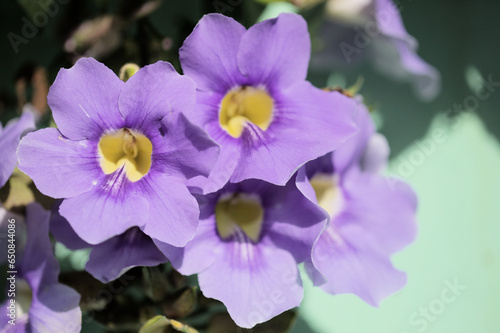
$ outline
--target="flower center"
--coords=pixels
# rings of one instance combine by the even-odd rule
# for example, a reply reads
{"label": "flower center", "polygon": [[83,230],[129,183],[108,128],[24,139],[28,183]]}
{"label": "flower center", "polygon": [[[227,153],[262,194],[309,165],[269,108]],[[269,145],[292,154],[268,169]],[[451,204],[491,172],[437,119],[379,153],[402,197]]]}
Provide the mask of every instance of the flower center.
{"label": "flower center", "polygon": [[332,219],[339,213],[341,209],[342,199],[340,188],[338,185],[336,178],[331,175],[321,173],[314,176],[310,181],[311,184],[315,192],[318,203],[329,215]]}
{"label": "flower center", "polygon": [[264,89],[247,86],[243,86],[229,91],[222,100],[219,116],[219,121],[222,128],[233,137],[238,138],[240,137],[247,122],[251,122],[263,130],[267,130],[272,120],[274,102],[270,95]]}
{"label": "flower center", "polygon": [[227,239],[239,230],[243,231],[253,242],[258,242],[262,227],[264,212],[264,210],[257,198],[241,193],[239,194],[235,194],[227,198],[219,200],[215,208],[215,214],[217,229],[219,234],[222,239]]}
{"label": "flower center", "polygon": [[151,165],[152,147],[151,141],[145,136],[137,132],[131,130],[127,128],[123,128],[113,133],[103,135],[99,142],[98,148],[100,159],[100,166],[105,174],[110,174],[114,172],[119,168],[124,167],[126,176],[130,181],[134,182],[139,180],[148,173]]}

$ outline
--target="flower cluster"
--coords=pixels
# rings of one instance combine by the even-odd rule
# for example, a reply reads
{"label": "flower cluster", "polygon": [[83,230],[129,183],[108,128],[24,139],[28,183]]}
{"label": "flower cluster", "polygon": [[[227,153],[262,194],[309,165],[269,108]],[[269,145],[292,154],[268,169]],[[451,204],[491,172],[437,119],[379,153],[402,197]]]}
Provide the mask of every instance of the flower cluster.
{"label": "flower cluster", "polygon": [[[169,63],[161,61],[141,68],[124,82],[105,66],[92,58],[81,58],[71,69],[61,69],[50,89],[48,100],[57,128],[46,128],[27,134],[20,142],[17,153],[18,167],[32,179],[40,192],[57,200],[52,209],[49,228],[55,239],[71,249],[91,248],[90,256],[85,269],[102,283],[112,281],[134,266],[154,266],[167,262],[184,275],[197,274],[200,288],[204,296],[222,301],[238,326],[250,328],[300,304],[303,292],[298,265],[303,263],[315,284],[332,294],[351,293],[374,305],[404,285],[406,276],[391,265],[390,256],[415,238],[416,197],[407,184],[381,176],[388,157],[387,141],[378,134],[361,97],[317,88],[306,80],[311,48],[307,25],[301,15],[284,14],[246,29],[232,18],[212,13],[203,17],[180,49],[181,75]],[[28,236],[26,254],[26,276],[34,295],[28,322],[36,329],[41,311],[50,312],[43,320],[57,331],[60,323],[76,313],[73,292],[59,286],[53,257],[44,252],[28,255],[35,247],[48,248],[48,238],[33,240]],[[28,224],[28,232],[48,233],[48,218],[43,212],[44,221],[37,226]],[[40,272],[29,263],[39,258],[48,262]],[[49,296],[41,283],[50,285],[52,302],[43,302]],[[36,279],[30,270],[45,277]]]}

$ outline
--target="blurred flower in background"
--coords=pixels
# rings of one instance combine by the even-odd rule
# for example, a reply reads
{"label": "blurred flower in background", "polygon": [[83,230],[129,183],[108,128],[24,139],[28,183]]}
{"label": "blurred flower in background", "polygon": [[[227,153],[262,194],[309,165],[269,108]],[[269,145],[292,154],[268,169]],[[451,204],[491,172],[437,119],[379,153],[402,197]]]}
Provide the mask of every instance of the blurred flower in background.
{"label": "blurred flower in background", "polygon": [[401,289],[406,283],[406,275],[392,266],[390,256],[412,242],[417,235],[416,220],[417,197],[409,185],[399,180],[381,176],[387,166],[389,151],[387,140],[382,135],[375,132],[375,126],[369,112],[363,103],[361,96],[356,96],[357,108],[356,121],[359,131],[337,150],[318,159],[307,163],[302,170],[308,177],[315,193],[312,199],[328,212],[331,219],[329,226],[324,230],[314,248],[311,259],[306,264],[306,268],[314,283],[330,294],[353,293],[371,305],[378,306],[383,299]]}
{"label": "blurred flower in background", "polygon": [[[0,332],[56,332],[67,333],[78,332],[81,328],[81,311],[79,307],[80,296],[76,291],[58,282],[59,271],[59,265],[57,260],[54,256],[49,236],[49,212],[44,210],[39,204],[34,203],[27,206],[25,225],[26,235],[19,235],[20,239],[25,237],[26,241],[23,247],[19,247],[20,243],[11,242],[16,245],[18,260],[14,259],[16,269],[7,276],[10,293],[6,303],[2,304],[2,315],[0,319]],[[18,219],[11,223],[19,224],[18,232],[23,232],[22,220]],[[3,230],[11,220],[2,220],[0,225]],[[8,258],[3,256],[2,261]]]}
{"label": "blurred flower in background", "polygon": [[34,117],[32,113],[28,111],[23,113],[19,119],[12,120],[5,128],[2,128],[0,123],[0,149],[1,153],[0,174],[0,188],[6,183],[16,167],[17,161],[16,152],[18,144],[23,134],[30,130],[34,129]]}
{"label": "blurred flower in background", "polygon": [[65,51],[87,57],[93,57],[97,59],[100,59],[110,54],[120,47],[122,41],[121,30],[124,24],[116,17],[110,15],[107,15],[83,22],[72,34],[70,38],[65,42],[64,47]]}
{"label": "blurred flower in background", "polygon": [[163,0],[151,0],[149,1],[124,1],[119,4],[119,8],[117,13],[112,15],[104,15],[88,20],[83,21],[70,35],[64,43],[64,47],[65,51],[76,56],[76,59],[81,56],[99,59],[105,58],[118,50],[124,42],[125,30],[131,26],[135,21],[147,16],[156,10],[161,4]]}
{"label": "blurred flower in background", "polygon": [[312,70],[340,70],[344,71],[350,67],[358,65],[363,62],[369,62],[382,73],[392,78],[411,83],[417,96],[426,101],[434,99],[440,91],[440,75],[438,71],[419,57],[417,53],[418,43],[405,29],[400,13],[404,7],[390,0],[291,0],[299,9],[317,12],[321,10],[324,14],[315,14],[320,18],[315,18],[315,23],[312,28],[313,52],[311,63]]}

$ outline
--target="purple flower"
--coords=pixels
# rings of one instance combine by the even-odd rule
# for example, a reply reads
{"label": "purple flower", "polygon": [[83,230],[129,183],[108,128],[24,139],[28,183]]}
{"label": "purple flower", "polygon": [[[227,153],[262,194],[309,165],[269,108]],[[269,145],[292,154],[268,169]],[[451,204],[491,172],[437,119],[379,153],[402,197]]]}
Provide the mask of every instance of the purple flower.
{"label": "purple flower", "polygon": [[0,150],[1,154],[0,167],[0,187],[4,186],[14,170],[17,162],[16,151],[22,134],[29,129],[34,129],[35,127],[33,115],[29,112],[24,112],[19,119],[9,124],[3,129],[0,123]]}
{"label": "purple flower", "polygon": [[112,71],[94,59],[85,58],[80,60],[70,69],[61,69],[49,92],[48,99],[58,129],[48,128],[29,134],[21,141],[18,152],[19,168],[31,177],[39,190],[46,195],[56,198],[64,198],[59,211],[68,221],[80,238],[91,244],[99,244],[114,236],[120,235],[130,228],[138,227],[147,235],[176,246],[182,246],[194,236],[198,221],[199,207],[185,185],[186,180],[199,175],[206,176],[217,157],[218,148],[203,131],[189,122],[183,113],[192,111],[195,101],[195,89],[193,81],[185,76],[180,76],[168,62],[158,62],[141,69],[124,84]]}
{"label": "purple flower", "polygon": [[326,8],[331,17],[324,21],[319,34],[322,47],[312,58],[312,66],[319,69],[332,66],[336,68],[343,68],[365,59],[371,61],[378,70],[395,79],[411,82],[417,95],[424,100],[431,100],[439,93],[441,82],[439,72],[419,57],[417,53],[418,43],[406,30],[398,10],[391,0],[330,0],[327,4]]}
{"label": "purple flower", "polygon": [[305,80],[310,56],[310,41],[305,20],[301,16],[293,14],[282,14],[277,18],[259,23],[247,30],[233,19],[217,14],[208,14],[201,19],[180,50],[180,61],[185,74],[193,78],[197,86],[197,104],[195,112],[190,114],[190,119],[203,128],[221,147],[220,157],[211,174],[209,183],[205,185],[205,192],[217,191],[229,180],[234,183],[249,179],[260,179],[283,186],[302,164],[332,151],[356,131],[352,122],[353,102],[340,94],[330,94],[314,87]]}
{"label": "purple flower", "polygon": [[379,172],[385,167],[389,151],[385,138],[375,132],[374,125],[368,111],[358,98],[358,112],[356,121],[360,131],[344,145],[334,152],[309,163],[299,171],[299,175],[306,173],[314,190],[309,196],[328,212],[331,218],[329,225],[321,235],[312,252],[312,261],[306,262],[306,267],[315,284],[331,294],[351,293],[355,294],[371,305],[378,305],[382,299],[402,288],[406,282],[406,275],[392,267],[390,256],[410,243],[416,237],[416,227],[415,214],[417,203],[416,196],[410,187],[401,181],[381,176]]}
{"label": "purple flower", "polygon": [[[15,275],[16,287],[15,304],[11,305],[11,297],[2,306],[3,311],[0,326],[1,332],[59,332],[63,333],[80,332],[81,326],[81,311],[79,307],[80,296],[72,289],[58,282],[59,268],[58,263],[52,251],[52,247],[49,237],[49,213],[37,204],[32,204],[27,207],[26,215],[27,241],[16,267],[19,274]],[[13,306],[16,317],[10,317],[11,310],[9,306]],[[28,296],[24,295],[23,291],[30,292]],[[28,312],[26,312],[25,304],[29,306]],[[25,289],[23,281],[28,284]],[[7,278],[12,276],[9,272]]]}
{"label": "purple flower", "polygon": [[97,279],[104,283],[109,282],[118,278],[128,270],[133,267],[140,266],[155,266],[168,261],[165,257],[158,249],[150,237],[145,234],[137,227],[130,228],[122,234],[111,238],[99,244],[95,245],[89,244],[81,239],[73,230],[66,219],[58,213],[59,203],[53,207],[50,224],[50,229],[55,239],[71,250],[91,248],[89,259],[86,264],[85,269]]}
{"label": "purple flower", "polygon": [[232,318],[239,326],[249,328],[300,304],[303,292],[297,264],[309,258],[312,247],[325,225],[327,216],[319,207],[307,199],[298,189],[305,179],[293,177],[285,186],[278,186],[259,180],[247,180],[237,184],[229,183],[222,189],[199,199],[201,203],[200,225],[196,237],[182,249],[177,248],[155,241],[157,245],[171,261],[174,267],[186,275],[197,274],[200,288],[205,296],[217,299],[223,302]]}

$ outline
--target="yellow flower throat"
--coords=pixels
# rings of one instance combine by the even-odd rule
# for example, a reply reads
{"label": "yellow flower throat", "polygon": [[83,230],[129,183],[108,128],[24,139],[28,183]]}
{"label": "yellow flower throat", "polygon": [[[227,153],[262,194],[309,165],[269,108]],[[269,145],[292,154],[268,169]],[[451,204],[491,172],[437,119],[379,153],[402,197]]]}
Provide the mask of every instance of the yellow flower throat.
{"label": "yellow flower throat", "polygon": [[233,137],[238,138],[241,136],[246,124],[250,122],[254,124],[263,130],[267,130],[270,125],[272,120],[274,103],[272,98],[264,89],[248,86],[244,86],[233,89],[226,94],[221,103],[219,118],[220,125],[225,131]]}
{"label": "yellow flower throat", "polygon": [[215,208],[215,214],[217,229],[219,236],[223,239],[227,239],[239,231],[243,231],[249,239],[255,242],[258,242],[260,237],[264,215],[264,209],[258,200],[254,197],[242,193],[238,193],[228,198],[222,199],[218,202]]}
{"label": "yellow flower throat", "polygon": [[152,144],[150,140],[145,136],[127,128],[123,128],[113,133],[106,134],[101,137],[98,146],[98,150],[100,158],[100,166],[105,174],[110,174],[114,172],[118,169],[124,167],[125,174],[128,179],[133,182],[137,181],[147,174],[151,166]]}

